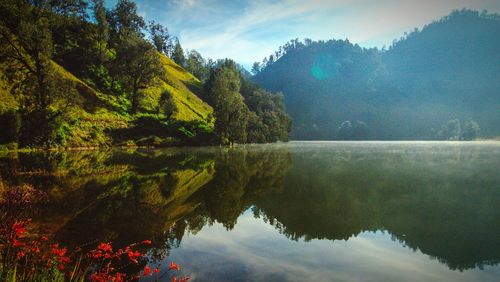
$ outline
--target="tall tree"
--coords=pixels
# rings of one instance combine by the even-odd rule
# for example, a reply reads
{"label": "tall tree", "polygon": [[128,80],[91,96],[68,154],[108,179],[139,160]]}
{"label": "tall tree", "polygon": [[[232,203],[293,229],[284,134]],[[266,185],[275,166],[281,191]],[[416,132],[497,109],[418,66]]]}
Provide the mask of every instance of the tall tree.
{"label": "tall tree", "polygon": [[173,97],[171,93],[167,92],[163,93],[160,99],[159,105],[159,109],[161,113],[162,112],[166,115],[167,119],[170,119],[173,115],[174,113],[178,111],[178,109]]}
{"label": "tall tree", "polygon": [[0,3],[0,52],[2,59],[13,61],[12,66],[18,66],[18,70],[24,73],[25,78],[19,86],[22,88],[21,93],[26,96],[26,105],[41,110],[47,109],[51,102],[51,89],[54,87],[51,72],[51,60],[53,52],[52,38],[49,23],[49,1],[37,1],[32,5],[31,1],[22,0],[18,1],[14,0],[7,0]]}
{"label": "tall tree", "polygon": [[106,9],[104,4],[104,0],[92,0],[93,6],[93,15],[96,23],[95,34],[95,47],[97,55],[97,64],[102,65],[106,59],[107,47],[109,39],[109,34],[110,32],[109,27],[109,23],[106,17]]}
{"label": "tall tree", "polygon": [[252,67],[251,71],[253,75],[255,75],[259,73],[261,69],[261,67],[260,62],[254,62],[252,66]]}
{"label": "tall tree", "polygon": [[207,82],[207,86],[209,102],[213,106],[216,119],[215,124],[215,130],[222,144],[245,143],[247,139],[246,131],[249,115],[249,111],[240,92],[240,75],[234,62],[230,60],[226,60],[216,68],[212,69],[210,77]]}
{"label": "tall tree", "polygon": [[130,95],[131,103],[131,113],[135,114],[138,110],[140,99],[140,90],[147,88],[153,85],[155,81],[155,78],[164,74],[164,69],[160,62],[157,51],[147,42],[141,38],[136,36],[131,36],[121,41],[122,45],[117,51],[117,62],[119,65],[120,75],[125,86]]}
{"label": "tall tree", "polygon": [[472,120],[467,120],[464,124],[463,126],[462,135],[463,140],[472,140],[476,139],[479,135],[480,129],[479,125],[474,121]]}
{"label": "tall tree", "polygon": [[184,67],[185,65],[186,58],[185,57],[183,49],[179,41],[180,40],[176,40],[176,45],[175,43],[174,49],[172,55],[172,60],[179,65]]}
{"label": "tall tree", "polygon": [[208,72],[209,72],[206,66],[206,62],[205,60],[201,55],[201,54],[194,50],[191,50],[188,54],[185,67],[187,71],[191,73],[196,77],[202,81],[204,81],[209,78],[208,77]]}
{"label": "tall tree", "polygon": [[31,145],[48,145],[53,142],[57,142],[56,133],[59,123],[59,119],[78,99],[69,83],[60,77],[56,76],[52,60],[54,52],[50,21],[53,14],[49,1],[6,0],[0,2],[0,60],[7,63],[9,71],[13,76],[11,92],[16,96],[19,102],[20,110],[23,114],[22,127],[19,142],[22,146]]}
{"label": "tall tree", "polygon": [[[119,0],[114,9],[108,13],[108,19],[114,35],[124,37],[128,36],[132,34],[141,34],[142,38],[142,30],[144,29],[145,25],[144,19],[137,13],[137,7],[135,3],[129,0]],[[114,41],[119,44],[119,42]]]}
{"label": "tall tree", "polygon": [[[78,18],[84,21],[87,17],[87,13],[88,3],[86,0],[50,0],[49,3],[50,6],[54,12],[61,15],[66,18]],[[37,1],[32,1],[35,2]]]}
{"label": "tall tree", "polygon": [[156,50],[168,56],[171,54],[173,48],[170,35],[167,28],[162,26],[161,24],[156,23],[153,21],[151,21],[148,26],[148,31],[150,34],[150,39],[153,45],[155,46]]}

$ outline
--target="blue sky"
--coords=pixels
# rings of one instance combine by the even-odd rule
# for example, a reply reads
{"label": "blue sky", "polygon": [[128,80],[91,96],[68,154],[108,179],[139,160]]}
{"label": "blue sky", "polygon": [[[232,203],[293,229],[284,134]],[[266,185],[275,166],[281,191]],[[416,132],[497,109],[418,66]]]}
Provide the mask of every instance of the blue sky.
{"label": "blue sky", "polygon": [[276,50],[281,45],[292,38],[331,39],[347,39],[364,47],[380,47],[391,44],[393,39],[401,37],[403,33],[416,27],[420,28],[424,25],[448,14],[454,9],[469,8],[481,11],[486,9],[490,12],[500,13],[500,0],[422,0],[418,1],[412,0],[252,0],[135,0],[140,14],[147,20],[154,20],[168,27],[170,33],[178,37],[185,48],[198,50],[204,57],[216,59],[229,57],[248,67],[255,61],[259,61]]}

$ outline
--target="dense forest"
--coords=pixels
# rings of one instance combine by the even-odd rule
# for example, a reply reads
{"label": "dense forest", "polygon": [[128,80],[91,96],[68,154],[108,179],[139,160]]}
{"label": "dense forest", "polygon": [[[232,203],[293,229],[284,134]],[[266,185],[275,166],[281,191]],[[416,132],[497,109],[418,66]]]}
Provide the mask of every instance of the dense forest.
{"label": "dense forest", "polygon": [[313,41],[309,39],[302,41],[295,39],[282,46],[272,55],[253,65],[254,81],[268,90],[284,92],[287,109],[294,120],[292,139],[328,139],[351,140],[371,139],[394,140],[422,139],[433,140],[469,140],[479,138],[492,138],[500,136],[500,58],[500,15],[468,10],[455,11],[438,21],[407,33],[387,48],[363,48],[346,40]]}
{"label": "dense forest", "polygon": [[205,60],[196,50],[184,51],[178,39],[169,34],[168,29],[153,21],[147,22],[138,14],[136,4],[129,0],[119,0],[113,9],[106,8],[103,0],[7,0],[0,3],[0,145],[4,148],[14,149],[18,147],[70,147],[124,145],[154,146],[253,143],[287,141],[291,126],[291,120],[285,110],[283,95],[265,91],[247,79],[248,74],[232,60]]}

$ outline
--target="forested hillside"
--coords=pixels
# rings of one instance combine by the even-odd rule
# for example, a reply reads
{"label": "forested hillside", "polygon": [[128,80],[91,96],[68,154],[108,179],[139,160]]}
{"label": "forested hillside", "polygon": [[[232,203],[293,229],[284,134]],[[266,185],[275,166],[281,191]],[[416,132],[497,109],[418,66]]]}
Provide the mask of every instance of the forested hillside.
{"label": "forested hillside", "polygon": [[261,63],[255,63],[253,69],[255,82],[267,89],[284,92],[286,105],[294,121],[292,138],[301,139],[385,139],[389,140],[406,139],[474,139],[478,137],[492,138],[500,135],[500,24],[500,18],[497,14],[480,13],[468,10],[453,11],[449,16],[406,34],[387,49],[365,49],[346,40],[312,41],[307,39],[302,42],[296,39],[289,42]]}
{"label": "forested hillside", "polygon": [[[153,21],[147,22],[138,14],[136,4],[129,0],[119,0],[112,9],[106,8],[103,0],[73,0],[69,1],[51,0],[34,1],[26,0],[8,0],[0,2],[0,148],[15,149],[19,147],[75,147],[120,145],[127,146],[160,146],[221,144],[286,141],[290,130],[290,120],[278,95],[253,86],[250,94],[238,85],[252,85],[232,60],[206,61],[194,50],[185,54],[178,40],[168,33],[168,29]],[[268,104],[266,109],[246,101],[242,95],[259,96],[259,102]],[[239,101],[240,111],[236,112],[226,101]],[[230,77],[219,77],[220,69],[231,73]],[[198,54],[194,61],[193,54]]]}

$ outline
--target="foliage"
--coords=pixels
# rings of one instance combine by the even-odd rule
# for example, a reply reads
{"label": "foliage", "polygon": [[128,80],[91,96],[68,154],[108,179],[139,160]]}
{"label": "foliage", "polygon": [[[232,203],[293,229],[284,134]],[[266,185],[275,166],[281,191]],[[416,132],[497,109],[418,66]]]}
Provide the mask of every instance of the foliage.
{"label": "foliage", "polygon": [[160,62],[157,52],[153,49],[151,45],[140,38],[132,36],[121,42],[120,47],[117,51],[118,71],[122,83],[126,88],[130,94],[131,106],[131,113],[135,114],[138,110],[140,98],[140,90],[145,89],[153,85],[155,78],[164,75],[164,69]]}
{"label": "foliage", "polygon": [[191,73],[201,81],[205,81],[208,79],[209,73],[209,68],[208,64],[209,64],[201,55],[201,54],[194,50],[191,50],[187,55],[187,59],[185,63],[185,67],[187,71]]}
{"label": "foliage", "polygon": [[465,120],[472,119],[481,125],[481,135],[485,137],[500,136],[498,90],[500,86],[498,56],[500,17],[495,14],[481,13],[469,10],[455,11],[441,20],[428,24],[422,30],[415,29],[396,41],[389,48],[375,49],[363,48],[346,40],[310,41],[292,40],[269,56],[261,63],[256,63],[253,68],[255,82],[272,92],[284,92],[287,109],[294,120],[293,137],[299,139],[339,139],[337,127],[344,121],[363,121],[370,126],[366,139],[388,140],[415,139],[435,139],[444,121],[455,119]]}
{"label": "foliage", "polygon": [[478,124],[474,121],[470,119],[462,123],[457,119],[453,119],[443,124],[437,134],[436,138],[440,140],[475,140],[479,135],[480,128]]}
{"label": "foliage", "polygon": [[[7,0],[0,3],[0,48],[0,112],[16,112],[20,119],[9,119],[9,130],[19,128],[18,133],[0,142],[13,145],[19,143],[21,147],[109,146],[115,144],[193,145],[200,144],[212,144],[214,140],[216,117],[211,106],[197,96],[205,96],[203,85],[209,78],[210,70],[217,67],[213,60],[205,59],[193,49],[186,56],[178,39],[174,47],[167,28],[152,21],[147,25],[137,11],[137,5],[131,0],[119,0],[113,8],[107,8],[103,0],[39,1],[19,1]],[[218,115],[227,118],[217,126],[228,123],[232,129],[231,138],[223,137],[224,142],[247,142],[246,122],[249,111],[244,99],[237,89],[225,105],[221,101]],[[254,128],[262,131],[262,136],[247,140],[251,142],[263,142],[288,139],[283,120],[288,118],[283,106],[279,111],[255,110],[258,116]],[[141,131],[136,125],[145,115],[154,119],[154,129]],[[240,66],[236,65],[230,68],[235,81],[246,78],[249,74]],[[223,110],[232,111],[226,115]]]}
{"label": "foliage", "polygon": [[246,131],[249,111],[240,93],[240,76],[233,61],[227,60],[216,68],[212,69],[209,79],[206,84],[208,95],[208,101],[213,107],[216,120],[215,123],[215,130],[222,144],[245,143],[247,138]]}
{"label": "foliage", "polygon": [[148,31],[150,34],[150,39],[152,43],[155,47],[157,51],[164,54],[168,56],[172,53],[173,49],[172,39],[169,33],[167,28],[153,21],[151,21],[148,26]]}
{"label": "foliage", "polygon": [[464,123],[462,131],[462,136],[463,140],[473,140],[479,137],[480,130],[480,126],[474,121],[472,120],[468,120]]}
{"label": "foliage", "polygon": [[178,109],[171,94],[167,92],[164,92],[160,98],[159,107],[160,112],[162,112],[166,115],[167,119],[170,119],[175,112],[177,112]]}
{"label": "foliage", "polygon": [[56,91],[51,68],[52,48],[52,36],[50,29],[49,16],[47,10],[49,4],[48,1],[39,1],[32,7],[28,1],[3,1],[0,7],[2,20],[0,22],[0,56],[9,62],[11,66],[16,67],[18,72],[23,73],[25,77],[22,82],[18,87],[25,97],[24,106],[30,108],[41,110],[47,109],[53,101],[51,93]]}
{"label": "foliage", "polygon": [[[31,216],[37,211],[36,207],[46,202],[47,198],[46,194],[28,185],[12,187],[4,191],[0,191],[0,216],[2,220],[0,226],[0,280],[5,281],[104,281],[113,281],[113,282],[138,280],[140,276],[133,273],[122,272],[126,267],[143,265],[145,253],[140,252],[142,248],[151,245],[151,240],[145,240],[139,243],[134,243],[118,249],[114,250],[111,243],[103,242],[99,243],[94,249],[84,250],[85,246],[77,247],[73,250],[63,247],[58,243],[50,242],[48,237],[30,233]],[[137,271],[144,277],[154,276],[158,281],[161,266],[152,269],[148,266],[144,267],[142,271]],[[172,262],[166,271],[180,271],[180,266]],[[189,278],[180,278],[186,282]]]}
{"label": "foliage", "polygon": [[[133,126],[134,114],[158,112],[162,93],[170,93],[169,109],[156,117],[161,121],[165,115],[172,119],[184,121],[206,121],[213,109],[194,94],[201,85],[195,77],[179,67],[164,55],[157,52],[143,35],[144,21],[137,13],[136,4],[130,1],[119,1],[113,9],[107,9],[101,0],[85,1],[7,1],[1,2],[0,32],[1,36],[0,91],[0,112],[17,112],[19,116],[20,131],[19,136],[8,134],[14,143],[3,139],[2,144],[14,144],[19,141],[22,146],[107,146],[117,142],[109,133],[128,127]],[[165,40],[167,29],[152,23],[150,27]],[[9,121],[8,128],[16,126]]]}
{"label": "foliage", "polygon": [[177,64],[182,67],[184,67],[186,59],[185,58],[183,49],[179,41],[177,40],[172,53],[172,60]]}

